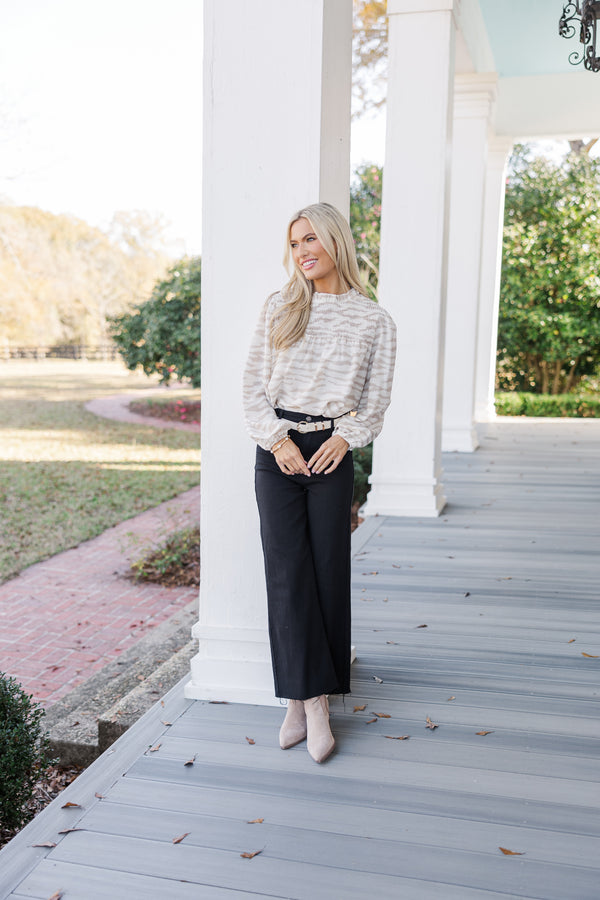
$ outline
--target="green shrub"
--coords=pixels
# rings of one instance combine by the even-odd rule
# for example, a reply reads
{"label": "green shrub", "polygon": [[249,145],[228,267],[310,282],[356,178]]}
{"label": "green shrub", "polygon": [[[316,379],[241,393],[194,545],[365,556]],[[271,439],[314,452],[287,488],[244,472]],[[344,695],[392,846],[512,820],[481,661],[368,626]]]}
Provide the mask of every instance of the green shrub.
{"label": "green shrub", "polygon": [[358,503],[362,506],[365,501],[370,488],[368,478],[372,470],[372,455],[373,447],[372,443],[364,447],[353,450],[354,475],[354,487],[353,504]]}
{"label": "green shrub", "polygon": [[30,817],[27,806],[33,795],[35,784],[51,763],[48,738],[42,727],[44,709],[39,703],[33,702],[31,695],[27,695],[16,680],[0,672],[0,824],[7,829],[17,829]]}
{"label": "green shrub", "polygon": [[496,394],[495,405],[497,414],[507,416],[556,417],[580,417],[593,418],[600,417],[600,399],[595,397],[576,395],[550,395],[522,392],[500,393]]}

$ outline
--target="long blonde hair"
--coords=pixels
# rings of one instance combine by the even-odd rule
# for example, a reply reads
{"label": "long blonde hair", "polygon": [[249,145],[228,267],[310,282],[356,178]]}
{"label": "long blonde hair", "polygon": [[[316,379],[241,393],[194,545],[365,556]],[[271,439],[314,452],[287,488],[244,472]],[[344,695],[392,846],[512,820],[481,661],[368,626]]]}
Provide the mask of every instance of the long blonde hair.
{"label": "long blonde hair", "polygon": [[365,290],[361,282],[354,243],[348,222],[332,204],[322,202],[308,206],[293,215],[287,226],[284,264],[291,276],[281,292],[286,301],[276,312],[269,323],[272,346],[277,350],[288,348],[302,338],[308,324],[314,287],[313,282],[307,279],[301,268],[294,263],[291,251],[290,236],[292,225],[301,218],[307,219],[324,249],[335,263],[337,273],[344,291],[354,288],[365,297]]}

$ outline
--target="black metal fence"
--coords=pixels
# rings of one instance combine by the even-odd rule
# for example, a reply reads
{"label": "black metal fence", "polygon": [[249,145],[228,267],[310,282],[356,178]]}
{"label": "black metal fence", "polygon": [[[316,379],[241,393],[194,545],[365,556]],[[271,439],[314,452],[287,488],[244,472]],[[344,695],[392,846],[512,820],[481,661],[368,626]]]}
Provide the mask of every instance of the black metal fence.
{"label": "black metal fence", "polygon": [[68,345],[25,347],[14,347],[0,346],[0,360],[17,359],[69,359],[110,361],[120,358],[115,344],[107,343],[99,345],[76,344]]}

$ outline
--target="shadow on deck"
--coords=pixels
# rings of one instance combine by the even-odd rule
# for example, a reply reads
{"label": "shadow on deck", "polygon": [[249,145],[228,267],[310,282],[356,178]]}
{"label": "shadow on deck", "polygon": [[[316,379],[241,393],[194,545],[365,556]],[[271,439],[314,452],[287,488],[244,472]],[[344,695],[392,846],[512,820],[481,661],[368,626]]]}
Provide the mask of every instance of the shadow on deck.
{"label": "shadow on deck", "polygon": [[[136,900],[265,896],[280,898],[390,898],[467,900],[515,897],[548,900],[598,900],[600,879],[598,785],[600,626],[598,613],[600,462],[600,421],[500,421],[482,428],[482,447],[474,454],[445,455],[447,509],[439,519],[371,518],[357,533],[353,585],[353,637],[358,653],[351,697],[332,699],[332,719],[339,749],[321,768],[311,761],[303,744],[284,753],[277,747],[280,709],[185,701],[181,683],[0,853],[0,898],[45,900],[61,890],[65,900]],[[81,806],[61,809],[66,800]],[[523,855],[503,855],[501,847]],[[32,848],[43,841],[55,847]]]}

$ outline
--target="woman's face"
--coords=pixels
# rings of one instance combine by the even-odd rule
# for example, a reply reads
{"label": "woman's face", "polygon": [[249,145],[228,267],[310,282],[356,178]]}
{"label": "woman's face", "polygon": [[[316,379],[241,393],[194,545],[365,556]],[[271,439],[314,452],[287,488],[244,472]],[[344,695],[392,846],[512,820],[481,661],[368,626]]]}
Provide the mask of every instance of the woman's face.
{"label": "woman's face", "polygon": [[317,289],[319,284],[329,281],[334,277],[337,282],[337,275],[335,263],[325,250],[314,232],[310,223],[306,218],[300,218],[293,223],[290,230],[290,243],[294,262],[303,272],[307,279],[313,280]]}

